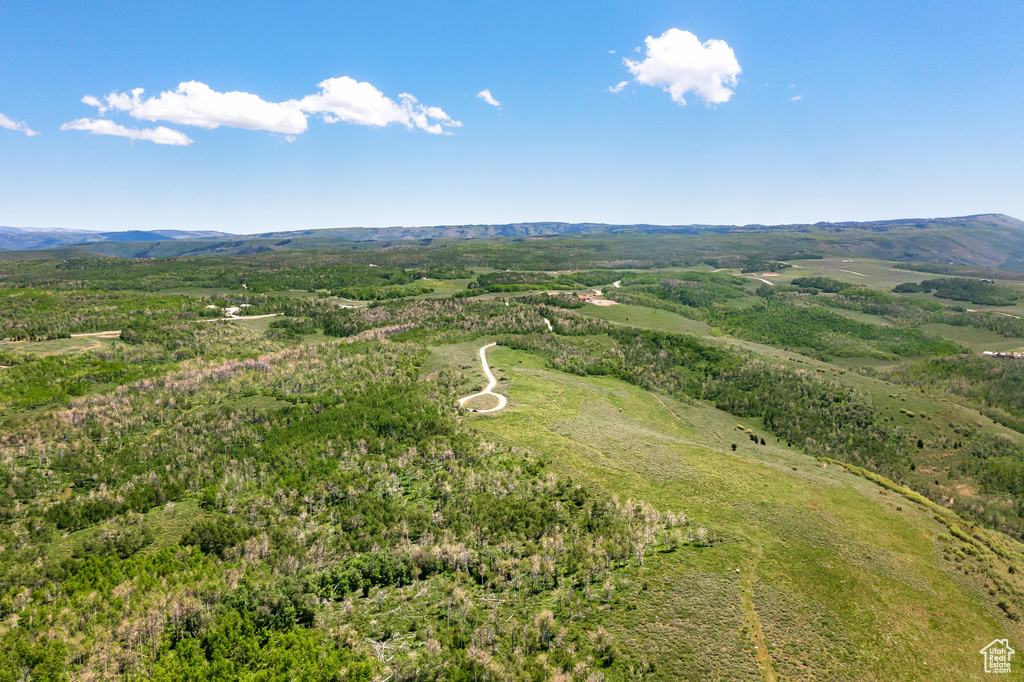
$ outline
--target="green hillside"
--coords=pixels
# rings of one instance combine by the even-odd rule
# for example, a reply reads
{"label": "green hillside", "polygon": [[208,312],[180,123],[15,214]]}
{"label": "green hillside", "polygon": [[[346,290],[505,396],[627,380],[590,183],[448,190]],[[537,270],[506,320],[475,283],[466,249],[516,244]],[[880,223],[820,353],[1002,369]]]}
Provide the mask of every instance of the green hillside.
{"label": "green hillside", "polygon": [[898,260],[827,254],[839,240],[948,229],[943,225],[821,226],[777,234],[754,229],[714,234],[597,234],[522,241],[500,239],[168,258],[18,259],[0,263],[0,588],[0,679],[429,680],[985,680],[980,649],[996,638],[1024,644],[1024,408],[1018,391],[1024,364],[1024,285],[1016,278],[906,269]]}
{"label": "green hillside", "polygon": [[375,252],[373,257],[412,268],[439,261],[505,268],[559,269],[584,267],[693,265],[706,260],[732,266],[732,260],[784,260],[809,256],[850,254],[862,257],[1024,271],[1024,261],[1017,256],[1024,248],[1024,222],[1008,216],[989,214],[964,217],[840,223],[818,223],[813,225],[741,226],[688,225],[676,226],[548,223],[300,230],[236,236],[218,234],[200,239],[187,232],[159,242],[156,232],[143,241],[97,241],[77,247],[97,254],[122,258],[161,258],[212,255],[250,255],[271,251],[337,249]]}

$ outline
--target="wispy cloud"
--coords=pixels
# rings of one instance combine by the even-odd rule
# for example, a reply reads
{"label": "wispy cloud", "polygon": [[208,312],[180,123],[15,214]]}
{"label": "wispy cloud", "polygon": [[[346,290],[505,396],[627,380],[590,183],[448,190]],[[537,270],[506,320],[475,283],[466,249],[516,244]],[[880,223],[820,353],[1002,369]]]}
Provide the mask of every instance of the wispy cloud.
{"label": "wispy cloud", "polygon": [[802,101],[802,94],[799,94],[794,96],[789,100],[793,102],[798,102]]}
{"label": "wispy cloud", "polygon": [[618,93],[622,91],[628,83],[628,81],[620,81],[617,85],[608,87],[608,92],[613,93]]}
{"label": "wispy cloud", "polygon": [[477,93],[477,97],[481,99],[491,106],[497,107],[501,107],[501,103],[493,97],[489,89],[485,89]]}
{"label": "wispy cloud", "polygon": [[28,127],[28,125],[24,122],[15,121],[0,113],[0,128],[3,128],[23,133],[31,137],[39,134],[37,132]]}
{"label": "wispy cloud", "polygon": [[181,132],[162,126],[150,129],[144,129],[128,128],[115,122],[105,119],[94,119],[82,118],[63,124],[59,130],[75,130],[86,131],[99,135],[107,135],[125,137],[134,140],[144,140],[164,145],[185,146],[192,144],[193,140]]}
{"label": "wispy cloud", "polygon": [[666,31],[658,38],[648,36],[645,41],[646,47],[646,58],[642,61],[622,60],[638,82],[645,85],[660,86],[680,105],[686,105],[685,95],[692,91],[709,106],[726,102],[731,98],[741,68],[731,47],[723,40],[709,40],[703,43],[691,32],[673,28]]}

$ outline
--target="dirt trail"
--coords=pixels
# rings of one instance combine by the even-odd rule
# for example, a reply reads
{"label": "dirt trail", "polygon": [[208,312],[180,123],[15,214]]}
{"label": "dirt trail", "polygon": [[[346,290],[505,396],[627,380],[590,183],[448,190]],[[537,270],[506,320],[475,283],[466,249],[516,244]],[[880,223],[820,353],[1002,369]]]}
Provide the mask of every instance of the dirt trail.
{"label": "dirt trail", "polygon": [[113,339],[118,338],[121,334],[121,330],[111,330],[102,332],[86,333],[78,333],[68,335],[72,338],[88,338],[93,344],[87,347],[82,347],[76,350],[83,351],[90,351],[98,349],[102,346],[102,340],[107,339]]}
{"label": "dirt trail", "polygon": [[268,314],[248,316],[231,316],[219,318],[207,318],[200,321],[233,321],[250,320],[261,319],[279,316],[281,316],[285,313],[271,313],[273,314]]}
{"label": "dirt trail", "polygon": [[853,271],[847,270],[840,270],[840,272],[842,272],[859,276],[863,277],[867,277],[867,275]]}
{"label": "dirt trail", "polygon": [[121,330],[110,330],[108,331],[97,332],[89,333],[80,333],[70,334],[69,336],[73,338],[98,336],[99,337],[112,337],[120,335],[122,333]]}
{"label": "dirt trail", "polygon": [[673,412],[661,398],[656,394],[650,391],[650,395],[656,399],[672,416],[678,420],[682,421],[680,417]]}
{"label": "dirt trail", "polygon": [[775,286],[775,283],[769,280],[758,277],[751,277],[751,279],[757,280],[765,283],[771,286]]}
{"label": "dirt trail", "polygon": [[758,662],[764,682],[776,682],[776,675],[772,663],[770,654],[753,601],[753,583],[757,580],[756,567],[761,555],[760,549],[752,558],[740,576],[741,604],[750,636],[754,643]]}
{"label": "dirt trail", "polygon": [[[507,403],[506,397],[493,392],[493,388],[496,386],[497,382],[488,365],[485,354],[487,349],[496,346],[496,341],[481,347],[479,353],[484,373],[488,379],[488,384],[481,392],[460,398],[458,402],[460,406],[473,412],[487,413],[497,411],[505,407]],[[486,409],[465,408],[465,402],[474,398],[485,395],[494,395],[498,400],[497,406]]]}
{"label": "dirt trail", "polygon": [[617,288],[621,288],[621,280],[613,282],[613,287]]}

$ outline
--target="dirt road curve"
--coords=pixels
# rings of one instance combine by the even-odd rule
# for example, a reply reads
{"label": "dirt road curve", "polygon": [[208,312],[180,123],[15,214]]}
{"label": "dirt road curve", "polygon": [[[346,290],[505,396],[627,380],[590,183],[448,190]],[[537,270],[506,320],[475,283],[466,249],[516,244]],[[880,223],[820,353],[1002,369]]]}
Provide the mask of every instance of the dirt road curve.
{"label": "dirt road curve", "polygon": [[[484,373],[488,380],[488,384],[481,392],[458,399],[459,406],[470,411],[483,413],[494,412],[504,408],[507,403],[507,399],[500,394],[494,393],[492,389],[496,386],[497,382],[488,365],[485,354],[487,349],[497,345],[496,341],[481,347],[479,353]],[[465,408],[466,401],[485,395],[492,395],[498,399],[498,404],[494,407],[486,409],[481,409]]]}

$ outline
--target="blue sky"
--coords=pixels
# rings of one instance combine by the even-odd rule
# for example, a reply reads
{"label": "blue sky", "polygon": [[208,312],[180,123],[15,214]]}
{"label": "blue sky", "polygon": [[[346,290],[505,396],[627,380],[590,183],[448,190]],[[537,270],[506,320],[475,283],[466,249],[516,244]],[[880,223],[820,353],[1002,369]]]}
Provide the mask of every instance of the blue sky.
{"label": "blue sky", "polygon": [[[7,0],[0,4],[0,225],[102,229],[212,229],[238,233],[323,227],[495,223],[548,220],[675,224],[805,222],[941,216],[996,212],[1024,217],[1024,4],[1008,2],[306,2],[302,3],[118,2],[67,3]],[[487,89],[499,107],[477,96]]]}

